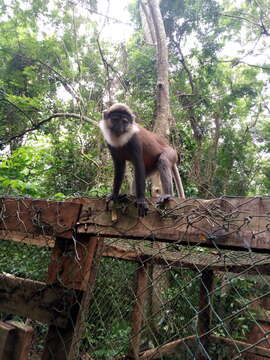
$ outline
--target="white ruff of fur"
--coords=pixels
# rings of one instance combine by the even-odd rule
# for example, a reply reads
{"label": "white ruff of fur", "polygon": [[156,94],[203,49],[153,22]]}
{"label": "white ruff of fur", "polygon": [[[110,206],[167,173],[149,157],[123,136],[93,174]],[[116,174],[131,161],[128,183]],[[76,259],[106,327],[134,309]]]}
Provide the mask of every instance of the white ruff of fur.
{"label": "white ruff of fur", "polygon": [[136,124],[132,124],[131,128],[127,132],[122,135],[118,137],[112,134],[110,130],[107,126],[105,121],[103,119],[99,122],[99,126],[107,143],[113,147],[121,147],[128,143],[128,142],[132,137],[135,133],[139,132],[139,128]]}

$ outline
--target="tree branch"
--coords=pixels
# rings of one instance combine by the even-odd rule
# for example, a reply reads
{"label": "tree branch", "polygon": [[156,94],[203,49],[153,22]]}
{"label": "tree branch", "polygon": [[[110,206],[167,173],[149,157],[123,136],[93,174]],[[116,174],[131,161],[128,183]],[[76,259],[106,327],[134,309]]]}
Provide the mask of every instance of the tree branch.
{"label": "tree branch", "polygon": [[270,36],[270,33],[266,28],[262,18],[262,12],[260,15],[260,19],[261,23],[260,24],[253,21],[243,16],[238,15],[226,14],[221,14],[221,16],[244,21],[260,29],[261,30],[261,34],[268,36]]}
{"label": "tree branch", "polygon": [[252,21],[249,19],[239,15],[238,17],[238,15],[228,14],[221,14],[221,16],[230,18],[240,20],[242,20],[249,23],[250,24],[260,28],[261,26],[257,23],[253,21]]}
{"label": "tree branch", "polygon": [[[5,102],[9,104],[24,115],[31,123],[32,124],[33,124],[32,120],[25,111],[24,111],[15,104],[10,101],[6,98],[4,93],[0,90],[0,96],[2,93],[3,97],[0,101]],[[36,108],[35,110],[37,110]]]}
{"label": "tree branch", "polygon": [[232,66],[236,66],[241,64],[251,67],[257,68],[268,71],[270,70],[270,66],[264,66],[252,64],[247,63],[239,59],[233,59],[231,60],[224,60],[219,62],[224,63],[232,63]]}
{"label": "tree branch", "polygon": [[97,35],[96,40],[100,56],[103,64],[106,71],[107,81],[108,85],[109,101],[112,101],[111,96],[111,86],[110,81],[111,83],[110,77],[110,73],[109,68],[115,75],[119,82],[126,92],[129,92],[129,90],[126,86],[121,76],[111,63],[109,63],[105,57],[99,41],[99,37]]}
{"label": "tree branch", "polygon": [[177,48],[181,58],[180,61],[182,65],[188,76],[189,82],[191,88],[192,94],[190,95],[194,95],[195,94],[195,90],[194,81],[192,74],[186,63],[186,61],[181,48],[180,43],[181,42],[177,43],[174,40],[174,43]]}
{"label": "tree branch", "polygon": [[38,62],[49,70],[53,72],[64,87],[67,92],[74,98],[75,98],[78,103],[81,101],[81,97],[77,94],[73,87],[69,84],[69,80],[52,67],[48,64],[44,62],[39,59],[37,59],[37,63]]}
{"label": "tree branch", "polygon": [[128,22],[122,21],[117,18],[106,15],[99,12],[93,9],[89,8],[87,10],[91,13],[93,13],[99,16],[101,16],[107,19],[108,20],[110,20],[114,22],[115,23],[123,24],[126,25],[130,26],[134,25],[130,22]]}
{"label": "tree branch", "polygon": [[39,129],[41,126],[55,118],[74,118],[83,120],[88,123],[95,126],[96,127],[98,127],[98,123],[95,121],[85,116],[79,114],[71,113],[56,113],[42,120],[35,124],[30,128],[24,130],[24,131],[17,135],[12,136],[7,140],[3,141],[2,140],[0,144],[3,145],[7,144],[14,140],[22,137],[28,133],[32,132]]}

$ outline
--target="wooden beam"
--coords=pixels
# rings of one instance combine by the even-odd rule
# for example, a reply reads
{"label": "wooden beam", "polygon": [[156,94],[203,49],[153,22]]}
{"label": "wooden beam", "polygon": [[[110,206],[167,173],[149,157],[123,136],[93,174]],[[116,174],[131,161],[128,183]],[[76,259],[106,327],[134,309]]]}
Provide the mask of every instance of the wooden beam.
{"label": "wooden beam", "polygon": [[2,197],[0,200],[0,230],[17,232],[41,235],[51,235],[62,234],[63,237],[65,233],[71,234],[69,233],[74,227],[77,222],[80,213],[81,207],[80,203],[66,201],[64,202],[41,200],[37,200],[26,198],[6,198]]}
{"label": "wooden beam", "polygon": [[12,231],[0,230],[0,240],[5,240],[14,242],[23,243],[30,245],[33,245],[41,247],[54,247],[55,241],[54,236],[40,235],[15,231]]}
{"label": "wooden beam", "polygon": [[66,289],[54,286],[51,286],[41,282],[19,278],[14,276],[9,276],[1,274],[0,277],[0,305],[1,311],[23,316],[49,324],[55,324],[60,327],[66,327],[70,307],[74,302],[73,293]]}
{"label": "wooden beam", "polygon": [[227,248],[262,250],[270,250],[269,227],[270,198],[226,198],[209,200],[189,199],[175,199],[169,201],[167,210],[159,210],[153,199],[149,199],[150,214],[143,218],[138,218],[136,207],[131,203],[120,205],[116,208],[117,216],[112,218],[111,212],[106,210],[106,201],[94,199],[84,200],[83,206],[77,229],[79,234],[90,234],[107,237],[119,237],[133,239],[143,239],[174,243]]}
{"label": "wooden beam", "polygon": [[[146,351],[140,354],[139,360],[150,360],[159,359],[163,355],[177,354],[179,351],[184,349],[185,347],[192,348],[196,345],[197,341],[198,341],[196,336],[188,336],[188,337],[180,339]],[[234,349],[236,355],[239,353],[237,349],[239,349],[243,353],[247,353],[264,357],[270,358],[270,349],[265,348],[261,346],[248,343],[240,341],[230,339],[218,336],[210,335],[209,340],[212,343],[219,345],[223,348],[224,346],[228,346],[233,352]]]}
{"label": "wooden beam", "polygon": [[76,199],[65,202],[26,199],[0,198],[0,230],[7,231],[13,231],[28,234],[47,235],[51,236],[55,235],[72,239],[72,230],[77,225],[78,233],[92,236],[115,237],[134,239],[143,239],[174,243],[226,248],[262,250],[270,251],[269,228],[270,198],[225,198],[208,200],[192,199],[181,199],[175,198],[169,201],[165,209],[159,209],[155,199],[148,199],[150,209],[149,214],[143,218],[138,218],[133,198],[129,199],[126,203],[118,205],[113,209],[115,216],[107,210],[106,201],[101,199]]}
{"label": "wooden beam", "polygon": [[202,271],[206,269],[210,269],[214,271],[223,271],[235,273],[240,273],[244,272],[250,275],[259,273],[269,275],[269,267],[270,255],[266,254],[260,254],[252,252],[249,256],[240,256],[236,257],[236,251],[222,253],[217,251],[209,250],[208,252],[204,252],[188,249],[183,246],[177,250],[164,250],[160,252],[155,251],[148,247],[138,243],[138,247],[135,243],[130,246],[127,241],[119,240],[115,241],[109,240],[105,240],[102,256],[116,258],[123,260],[162,265],[166,268],[187,269],[198,271]]}

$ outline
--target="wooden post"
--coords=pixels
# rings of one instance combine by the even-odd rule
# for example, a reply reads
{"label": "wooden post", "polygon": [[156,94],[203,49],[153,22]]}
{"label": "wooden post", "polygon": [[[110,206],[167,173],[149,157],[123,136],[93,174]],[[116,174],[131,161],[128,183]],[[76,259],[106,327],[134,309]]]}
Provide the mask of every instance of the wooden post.
{"label": "wooden post", "polygon": [[12,358],[12,351],[10,345],[10,339],[11,339],[15,329],[14,328],[12,325],[2,322],[0,322],[0,359],[7,360],[8,358]]}
{"label": "wooden post", "polygon": [[[54,253],[51,265],[49,267],[49,281],[53,281],[60,280],[60,284],[70,287],[75,284],[75,288],[82,288],[85,292],[81,290],[74,290],[74,296],[73,301],[70,305],[70,313],[67,325],[65,329],[52,325],[49,328],[43,353],[42,360],[69,360],[78,359],[79,341],[80,336],[84,329],[84,318],[87,314],[90,300],[95,279],[94,263],[100,238],[92,237],[87,239],[79,239],[76,245],[77,249],[73,253],[73,257],[66,253],[66,246],[62,246],[58,241],[57,247]],[[73,243],[70,240],[68,250]],[[53,270],[56,269],[57,273]]]}
{"label": "wooden post", "polygon": [[139,358],[140,345],[141,335],[141,330],[143,322],[145,297],[147,288],[147,276],[148,266],[145,262],[145,264],[140,265],[137,271],[136,287],[135,296],[136,296],[135,303],[132,314],[132,326],[130,346],[129,356],[131,359],[138,360]]}
{"label": "wooden post", "polygon": [[31,345],[33,335],[34,331],[32,327],[23,324],[15,321],[11,321],[6,323],[0,321],[0,360],[27,360],[29,356],[29,352]]}
{"label": "wooden post", "polygon": [[86,290],[87,288],[91,272],[91,268],[97,244],[98,238],[94,237],[88,237],[78,237],[73,241],[70,239],[57,238],[55,244],[52,255],[51,263],[49,265],[47,282],[50,283],[59,282],[60,285],[69,288],[79,290]]}
{"label": "wooden post", "polygon": [[44,348],[42,356],[42,360],[67,360],[68,356],[71,346],[72,339],[74,331],[74,327],[76,322],[76,318],[79,311],[79,305],[81,297],[77,291],[78,299],[78,303],[74,303],[74,306],[70,310],[70,315],[68,325],[65,329],[52,325],[50,326],[46,337]]}
{"label": "wooden post", "polygon": [[206,355],[209,341],[210,334],[208,333],[210,329],[211,315],[211,296],[210,294],[213,288],[214,280],[214,274],[212,270],[203,270],[202,273],[200,290],[199,307],[198,322],[197,326],[199,337],[200,344],[200,348],[198,353],[197,360],[207,360],[208,356]]}
{"label": "wooden post", "polygon": [[27,360],[29,357],[29,352],[31,348],[33,336],[34,334],[34,329],[30,326],[26,325],[23,323],[15,321],[8,321],[7,323],[11,325],[15,328],[15,337],[12,350],[13,350],[13,353],[14,359],[19,360]]}
{"label": "wooden post", "polygon": [[85,331],[87,317],[89,310],[90,303],[93,293],[94,284],[95,284],[97,270],[100,257],[102,255],[103,245],[103,238],[95,238],[91,238],[92,244],[90,251],[92,255],[91,270],[89,275],[86,289],[81,300],[79,312],[76,319],[76,325],[74,329],[74,334],[72,339],[71,348],[69,353],[68,360],[79,360],[79,353],[80,341],[84,331]]}

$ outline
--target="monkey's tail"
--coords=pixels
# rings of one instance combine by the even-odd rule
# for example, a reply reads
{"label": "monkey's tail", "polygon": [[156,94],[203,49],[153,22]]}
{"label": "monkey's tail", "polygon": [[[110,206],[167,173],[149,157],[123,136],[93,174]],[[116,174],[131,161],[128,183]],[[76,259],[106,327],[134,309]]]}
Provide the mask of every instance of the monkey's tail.
{"label": "monkey's tail", "polygon": [[172,170],[173,176],[175,183],[178,195],[178,197],[185,198],[185,195],[183,187],[181,178],[179,172],[179,171],[176,164],[174,164]]}

